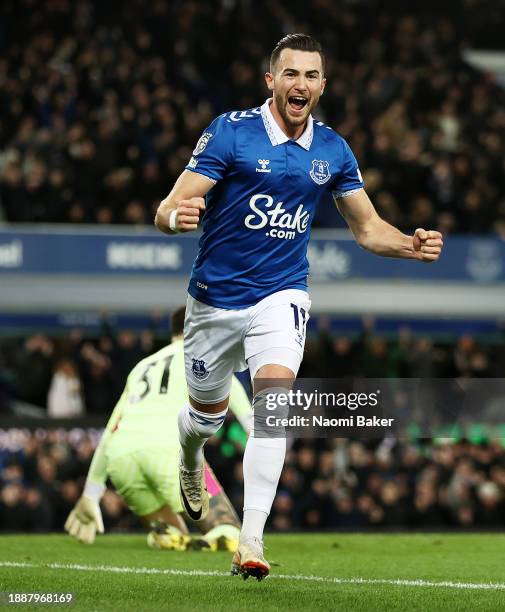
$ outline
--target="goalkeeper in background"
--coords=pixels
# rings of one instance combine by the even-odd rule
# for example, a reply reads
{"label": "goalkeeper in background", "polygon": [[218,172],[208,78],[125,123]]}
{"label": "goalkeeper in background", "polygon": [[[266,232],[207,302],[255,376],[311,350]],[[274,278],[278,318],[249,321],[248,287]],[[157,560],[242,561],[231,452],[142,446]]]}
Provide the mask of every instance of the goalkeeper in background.
{"label": "goalkeeper in background", "polygon": [[[139,362],[129,374],[125,388],[108,422],[92,460],[83,493],[65,523],[65,530],[82,542],[93,543],[97,531],[102,534],[104,530],[99,503],[106,488],[105,481],[109,478],[132,512],[137,515],[148,530],[148,546],[155,548],[182,550],[189,548],[201,548],[234,550],[238,544],[240,522],[230,502],[209,466],[205,466],[206,486],[211,497],[209,514],[205,520],[194,523],[204,536],[196,539],[189,535],[179,491],[179,434],[177,421],[179,412],[188,401],[187,389],[184,372],[183,333],[185,309],[181,307],[172,314],[172,343]],[[234,377],[229,406],[248,434],[250,428],[251,406],[246,393],[239,381]]]}

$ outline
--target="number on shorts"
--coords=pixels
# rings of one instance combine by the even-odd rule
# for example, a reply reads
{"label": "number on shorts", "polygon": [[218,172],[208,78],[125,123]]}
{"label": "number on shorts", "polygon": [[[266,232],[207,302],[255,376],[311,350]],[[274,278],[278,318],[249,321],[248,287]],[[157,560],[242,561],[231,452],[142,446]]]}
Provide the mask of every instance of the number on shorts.
{"label": "number on shorts", "polygon": [[290,305],[293,310],[294,318],[294,325],[296,330],[300,331],[300,314],[301,316],[301,320],[302,332],[305,332],[306,318],[307,314],[305,308],[299,308],[296,304],[292,303]]}

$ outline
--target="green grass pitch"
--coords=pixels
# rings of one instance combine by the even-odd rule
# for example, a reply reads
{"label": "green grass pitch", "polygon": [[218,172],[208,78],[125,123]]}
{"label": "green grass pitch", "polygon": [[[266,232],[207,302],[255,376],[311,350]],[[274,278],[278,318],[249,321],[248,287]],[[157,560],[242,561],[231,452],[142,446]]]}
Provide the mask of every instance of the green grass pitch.
{"label": "green grass pitch", "polygon": [[[61,609],[94,611],[207,610],[228,612],[251,610],[259,612],[285,610],[335,610],[367,612],[371,610],[444,610],[505,611],[505,534],[433,534],[385,535],[333,533],[329,534],[271,535],[266,537],[266,557],[274,563],[270,577],[261,582],[228,575],[231,556],[227,553],[153,551],[146,547],[145,537],[120,535],[100,536],[93,546],[82,545],[63,535],[33,536],[5,536],[0,538],[0,591],[31,592],[73,592],[76,600],[71,606],[56,606]],[[3,609],[56,609],[49,605],[10,605]]]}

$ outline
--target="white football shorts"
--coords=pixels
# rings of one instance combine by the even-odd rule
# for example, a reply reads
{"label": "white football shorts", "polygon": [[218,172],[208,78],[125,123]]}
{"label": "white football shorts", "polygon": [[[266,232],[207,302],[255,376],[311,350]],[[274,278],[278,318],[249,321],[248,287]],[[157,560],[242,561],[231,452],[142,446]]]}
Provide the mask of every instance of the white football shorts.
{"label": "white football shorts", "polygon": [[226,398],[229,394],[233,373],[249,368],[252,380],[262,365],[273,364],[285,366],[297,374],[303,357],[306,330],[311,302],[306,291],[290,289],[272,294],[249,308],[234,310],[216,308],[198,301],[188,294],[184,331],[184,346],[186,378],[190,395],[199,403],[216,403]]}

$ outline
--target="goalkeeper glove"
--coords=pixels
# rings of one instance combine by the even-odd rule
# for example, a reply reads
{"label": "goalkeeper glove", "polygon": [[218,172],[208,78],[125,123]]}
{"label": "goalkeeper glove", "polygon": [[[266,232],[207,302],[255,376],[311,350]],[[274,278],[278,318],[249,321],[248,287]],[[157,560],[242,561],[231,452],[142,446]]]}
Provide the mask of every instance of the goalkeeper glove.
{"label": "goalkeeper glove", "polygon": [[67,532],[81,542],[91,544],[94,542],[97,530],[100,533],[104,533],[104,529],[102,516],[98,500],[94,497],[88,496],[85,488],[84,494],[80,498],[71,512],[68,517],[64,527]]}

